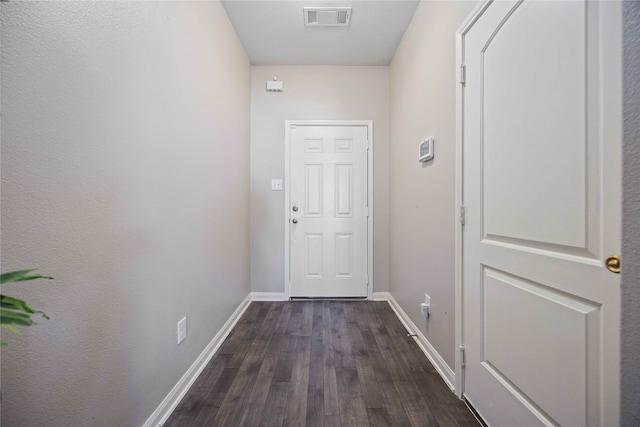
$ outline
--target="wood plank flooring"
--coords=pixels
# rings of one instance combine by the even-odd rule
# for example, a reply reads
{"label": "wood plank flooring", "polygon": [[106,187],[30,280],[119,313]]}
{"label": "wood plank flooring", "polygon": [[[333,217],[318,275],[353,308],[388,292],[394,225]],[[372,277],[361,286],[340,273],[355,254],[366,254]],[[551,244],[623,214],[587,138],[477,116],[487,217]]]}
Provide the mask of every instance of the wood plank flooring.
{"label": "wood plank flooring", "polygon": [[168,427],[203,426],[310,426],[479,426],[469,410],[449,389],[413,340],[406,337],[406,331],[386,302],[352,301],[303,301],[299,302],[253,302],[164,426]]}

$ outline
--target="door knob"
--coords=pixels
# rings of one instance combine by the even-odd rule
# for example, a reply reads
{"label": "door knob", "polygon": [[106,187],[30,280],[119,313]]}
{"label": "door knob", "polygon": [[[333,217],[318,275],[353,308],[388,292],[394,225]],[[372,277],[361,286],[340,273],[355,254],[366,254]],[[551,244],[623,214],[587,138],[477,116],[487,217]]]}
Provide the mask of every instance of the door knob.
{"label": "door knob", "polygon": [[616,255],[611,255],[613,256],[609,256],[606,260],[606,266],[608,270],[616,274],[620,274],[621,270],[621,260],[620,256]]}
{"label": "door knob", "polygon": [[298,220],[294,218],[293,220],[292,218],[292,223],[295,224],[299,223],[298,222]]}
{"label": "door knob", "polygon": [[298,207],[294,205],[292,208],[293,211],[296,212],[298,211]]}

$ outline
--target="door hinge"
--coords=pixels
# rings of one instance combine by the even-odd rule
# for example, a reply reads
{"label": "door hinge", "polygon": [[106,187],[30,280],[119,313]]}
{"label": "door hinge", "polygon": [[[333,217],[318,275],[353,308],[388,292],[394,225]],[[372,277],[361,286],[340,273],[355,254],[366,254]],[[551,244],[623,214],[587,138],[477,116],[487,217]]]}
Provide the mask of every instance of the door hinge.
{"label": "door hinge", "polygon": [[367,140],[367,150],[371,149],[370,148],[370,142],[371,141]]}
{"label": "door hinge", "polygon": [[368,287],[369,285],[369,276],[367,275],[365,276],[366,284]]}
{"label": "door hinge", "polygon": [[465,366],[465,350],[464,346],[459,346],[460,358],[460,366],[463,367]]}
{"label": "door hinge", "polygon": [[463,205],[461,205],[459,209],[459,221],[461,225],[465,225],[466,215],[465,210],[465,206]]}
{"label": "door hinge", "polygon": [[467,84],[466,83],[466,65],[462,64],[459,68],[459,83],[463,85]]}
{"label": "door hinge", "polygon": [[366,217],[369,217],[369,209],[367,206],[365,209]]}

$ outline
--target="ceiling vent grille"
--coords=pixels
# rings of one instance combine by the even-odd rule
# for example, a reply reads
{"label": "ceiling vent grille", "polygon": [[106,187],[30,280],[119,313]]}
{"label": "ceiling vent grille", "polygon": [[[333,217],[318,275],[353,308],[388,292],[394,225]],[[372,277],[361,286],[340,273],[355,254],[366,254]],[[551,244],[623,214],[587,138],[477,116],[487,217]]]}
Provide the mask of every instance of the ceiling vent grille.
{"label": "ceiling vent grille", "polygon": [[305,26],[348,26],[350,22],[352,7],[303,7],[304,12]]}

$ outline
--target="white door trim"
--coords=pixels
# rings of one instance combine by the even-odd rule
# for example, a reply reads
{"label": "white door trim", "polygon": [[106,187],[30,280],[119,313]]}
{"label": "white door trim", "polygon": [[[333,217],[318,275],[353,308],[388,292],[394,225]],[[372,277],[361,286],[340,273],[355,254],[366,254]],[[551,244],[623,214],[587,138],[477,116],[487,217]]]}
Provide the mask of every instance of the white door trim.
{"label": "white door trim", "polygon": [[461,399],[464,391],[462,348],[463,342],[463,313],[462,276],[463,266],[462,262],[463,246],[462,224],[464,200],[463,183],[463,151],[464,147],[463,140],[463,114],[464,101],[463,82],[465,72],[462,67],[464,63],[464,37],[473,25],[494,0],[485,0],[479,3],[459,28],[456,33],[456,128],[455,159],[455,207],[454,212],[457,217],[455,223],[455,350],[455,394]]}
{"label": "white door trim", "polygon": [[290,147],[290,132],[291,126],[367,126],[368,149],[367,158],[367,191],[368,207],[367,230],[367,272],[369,280],[367,291],[368,299],[373,301],[373,289],[374,285],[373,266],[373,150],[373,120],[285,120],[285,165],[284,184],[285,194],[284,215],[285,235],[284,282],[285,298],[290,299],[290,229],[289,225],[290,217],[290,172],[291,168]]}

